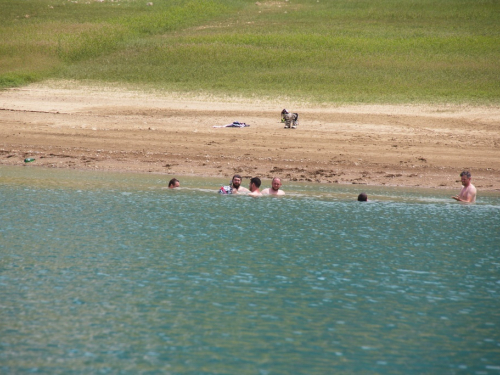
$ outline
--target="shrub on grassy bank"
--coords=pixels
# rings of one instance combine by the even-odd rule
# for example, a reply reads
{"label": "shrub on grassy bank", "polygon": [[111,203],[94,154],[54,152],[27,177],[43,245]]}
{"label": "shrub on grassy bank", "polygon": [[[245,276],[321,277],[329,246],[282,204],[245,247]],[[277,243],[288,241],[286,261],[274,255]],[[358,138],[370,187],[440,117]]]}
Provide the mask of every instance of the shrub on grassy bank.
{"label": "shrub on grassy bank", "polygon": [[21,73],[14,73],[10,74],[7,74],[0,76],[0,88],[14,87],[18,87],[26,85],[30,83],[36,82],[40,80],[40,77],[32,73],[25,74]]}

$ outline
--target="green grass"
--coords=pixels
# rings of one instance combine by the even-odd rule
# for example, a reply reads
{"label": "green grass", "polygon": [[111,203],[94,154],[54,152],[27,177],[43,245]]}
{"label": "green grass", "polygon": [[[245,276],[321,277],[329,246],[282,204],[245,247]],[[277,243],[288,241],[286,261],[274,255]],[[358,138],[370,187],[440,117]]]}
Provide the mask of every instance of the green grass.
{"label": "green grass", "polygon": [[112,83],[142,89],[255,97],[285,97],[295,100],[326,103],[454,103],[499,104],[500,95],[500,2],[496,0],[370,0],[316,0],[264,1],[232,0],[153,1],[153,6],[148,6],[146,1],[112,0],[82,2],[37,0],[18,2],[0,0],[0,87],[11,87],[49,78]]}

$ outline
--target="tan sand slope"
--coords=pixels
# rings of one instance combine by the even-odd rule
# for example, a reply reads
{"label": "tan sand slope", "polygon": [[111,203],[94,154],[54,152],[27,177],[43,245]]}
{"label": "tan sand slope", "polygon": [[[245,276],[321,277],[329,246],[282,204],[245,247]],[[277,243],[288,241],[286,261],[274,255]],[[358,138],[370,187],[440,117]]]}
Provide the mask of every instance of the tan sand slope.
{"label": "tan sand slope", "polygon": [[[190,97],[171,94],[148,94],[119,89],[48,84],[37,84],[25,88],[0,91],[0,165],[22,165],[25,157],[37,158],[33,165],[60,168],[147,172],[179,177],[183,175],[219,176],[225,180],[236,172],[246,177],[258,176],[265,179],[280,175],[284,180],[311,181],[329,183],[460,188],[459,174],[463,169],[471,170],[474,184],[481,190],[500,190],[500,108],[450,105],[418,106],[365,105],[359,106],[317,106],[289,102]],[[298,130],[284,129],[280,121],[280,113],[283,108],[300,113]],[[252,125],[247,128],[212,128],[238,121]]]}

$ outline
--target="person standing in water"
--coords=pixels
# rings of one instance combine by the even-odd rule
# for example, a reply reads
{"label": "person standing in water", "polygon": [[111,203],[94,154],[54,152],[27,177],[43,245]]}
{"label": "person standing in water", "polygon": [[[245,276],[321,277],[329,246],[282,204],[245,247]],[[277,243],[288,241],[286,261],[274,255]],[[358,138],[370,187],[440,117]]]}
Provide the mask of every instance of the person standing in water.
{"label": "person standing in water", "polygon": [[458,195],[451,197],[459,202],[470,203],[475,203],[477,191],[475,186],[471,182],[471,173],[467,171],[463,171],[460,175],[463,187]]}

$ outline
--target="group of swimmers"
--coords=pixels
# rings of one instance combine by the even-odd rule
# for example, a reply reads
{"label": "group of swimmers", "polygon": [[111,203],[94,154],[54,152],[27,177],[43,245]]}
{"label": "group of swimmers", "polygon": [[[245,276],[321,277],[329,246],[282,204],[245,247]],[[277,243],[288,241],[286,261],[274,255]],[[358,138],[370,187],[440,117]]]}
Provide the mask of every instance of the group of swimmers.
{"label": "group of swimmers", "polygon": [[[251,178],[250,181],[249,188],[248,189],[242,186],[241,185],[243,178],[237,174],[233,176],[233,177],[229,185],[223,186],[219,189],[219,194],[244,194],[253,197],[257,197],[265,195],[273,195],[280,196],[285,195],[284,191],[280,189],[282,185],[281,179],[278,177],[274,177],[271,184],[271,188],[260,190],[261,184],[260,178],[256,177]],[[168,188],[171,189],[180,188],[180,184],[179,179],[173,178],[169,181]]]}
{"label": "group of swimmers", "polygon": [[[219,190],[219,194],[244,194],[253,197],[257,197],[265,195],[273,195],[280,196],[285,195],[284,191],[280,189],[282,185],[281,179],[278,177],[274,177],[271,184],[271,188],[267,188],[261,191],[260,190],[261,182],[260,178],[256,177],[251,178],[248,189],[242,186],[241,185],[243,178],[237,174],[232,177],[230,185],[222,186]],[[470,203],[475,203],[477,191],[475,187],[471,182],[471,174],[467,171],[463,171],[460,175],[463,187],[458,195],[451,197],[459,202]],[[178,179],[174,178],[169,181],[168,189],[172,189],[180,187],[180,183]],[[364,202],[368,201],[368,197],[366,193],[362,193],[358,195],[358,201]]]}
{"label": "group of swimmers", "polygon": [[281,179],[278,177],[274,177],[271,184],[271,188],[267,188],[261,191],[260,190],[261,182],[260,178],[256,177],[251,178],[250,181],[249,188],[248,189],[242,186],[241,187],[242,178],[239,174],[235,174],[232,179],[230,185],[226,186],[222,186],[219,190],[219,194],[244,194],[248,195],[252,197],[258,197],[264,195],[275,195],[280,196],[285,195],[284,191],[280,189],[282,185]]}

